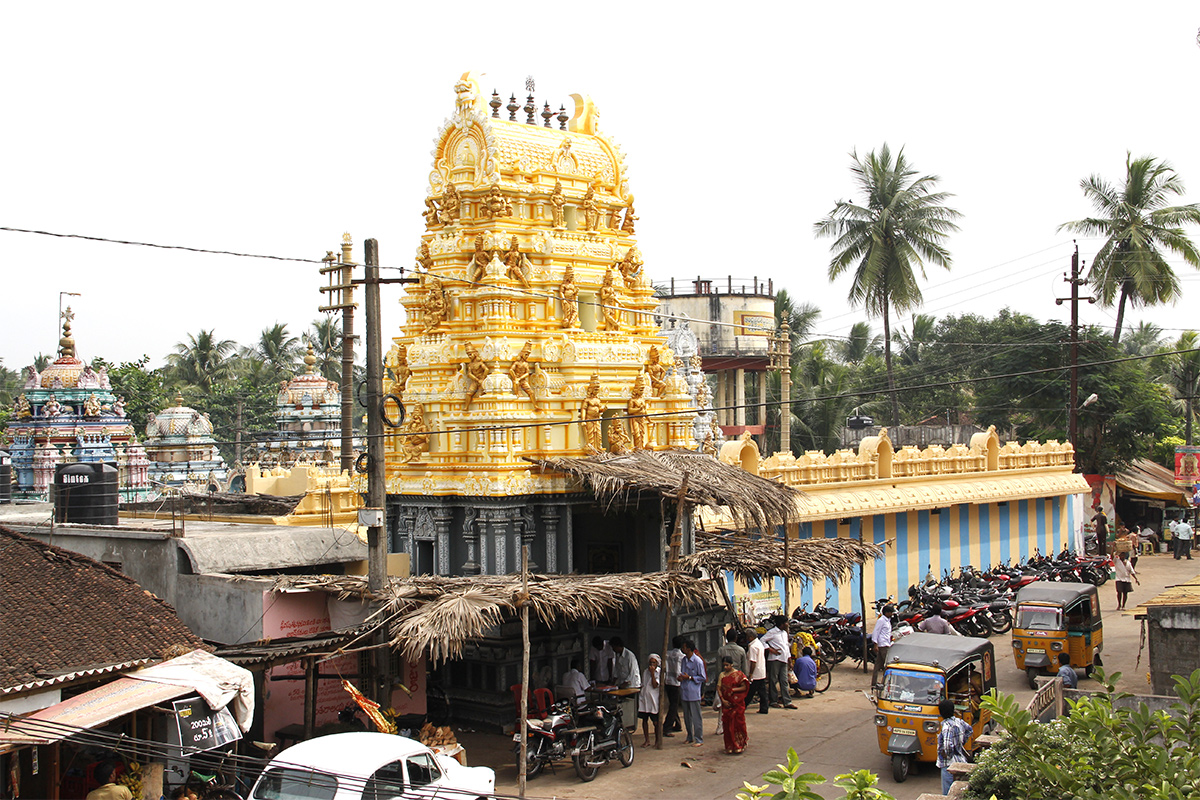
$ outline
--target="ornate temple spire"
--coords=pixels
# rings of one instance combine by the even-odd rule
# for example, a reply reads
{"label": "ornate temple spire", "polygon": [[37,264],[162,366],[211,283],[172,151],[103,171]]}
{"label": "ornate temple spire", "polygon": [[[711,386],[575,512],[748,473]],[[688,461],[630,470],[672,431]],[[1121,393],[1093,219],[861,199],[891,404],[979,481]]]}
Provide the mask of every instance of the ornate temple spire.
{"label": "ornate temple spire", "polygon": [[307,349],[307,353],[304,358],[304,362],[306,366],[306,374],[310,375],[314,374],[314,368],[317,361],[312,344],[310,343]]}
{"label": "ornate temple spire", "polygon": [[75,317],[69,305],[61,315],[63,322],[63,335],[59,342],[59,355],[62,357],[75,357],[75,342],[71,333],[71,320]]}

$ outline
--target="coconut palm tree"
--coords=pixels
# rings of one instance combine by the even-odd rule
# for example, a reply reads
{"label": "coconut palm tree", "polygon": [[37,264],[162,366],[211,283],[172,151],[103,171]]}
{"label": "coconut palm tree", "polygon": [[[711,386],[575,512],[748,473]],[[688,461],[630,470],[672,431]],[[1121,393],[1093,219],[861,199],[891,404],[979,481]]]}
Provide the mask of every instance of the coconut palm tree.
{"label": "coconut palm tree", "polygon": [[872,334],[869,323],[861,320],[852,326],[845,340],[837,343],[834,349],[840,361],[846,364],[857,365],[862,363],[869,355],[878,353],[882,345],[882,336]]}
{"label": "coconut palm tree", "polygon": [[340,380],[343,343],[341,327],[333,316],[328,316],[314,320],[309,330],[303,334],[304,344],[312,346],[317,359],[316,371],[328,380],[336,381]]}
{"label": "coconut palm tree", "polygon": [[1122,348],[1125,353],[1132,356],[1143,355],[1151,355],[1157,352],[1163,346],[1162,330],[1159,326],[1143,320],[1139,322],[1136,328],[1131,329],[1122,342]]}
{"label": "coconut palm tree", "polygon": [[1086,235],[1106,237],[1093,259],[1087,277],[1103,305],[1110,307],[1115,303],[1118,309],[1113,341],[1119,344],[1126,305],[1154,305],[1174,302],[1180,294],[1179,280],[1162,254],[1164,249],[1179,255],[1190,265],[1200,268],[1200,253],[1181,226],[1200,223],[1200,204],[1168,206],[1168,200],[1184,192],[1183,182],[1167,162],[1146,155],[1134,160],[1128,152],[1124,185],[1116,186],[1095,174],[1081,181],[1082,191],[1101,216],[1064,223],[1058,229]]}
{"label": "coconut palm tree", "polygon": [[213,383],[228,376],[233,365],[231,355],[236,350],[236,343],[232,340],[217,340],[214,329],[202,330],[196,336],[188,334],[187,341],[176,344],[174,353],[168,354],[167,361],[174,384],[198,387],[205,395],[212,391]]}
{"label": "coconut palm tree", "polygon": [[903,325],[898,333],[893,334],[894,342],[900,349],[899,356],[901,363],[906,366],[912,366],[920,363],[921,354],[924,347],[933,341],[936,327],[936,320],[933,315],[923,314],[913,314],[911,332]]}
{"label": "coconut palm tree", "polygon": [[1176,352],[1162,357],[1161,366],[1162,372],[1158,380],[1171,391],[1176,408],[1183,413],[1185,420],[1185,444],[1192,445],[1192,428],[1194,416],[1194,401],[1200,393],[1200,353],[1197,349],[1200,345],[1200,338],[1195,331],[1185,331],[1178,340],[1167,348],[1171,351],[1190,351],[1188,352]]}
{"label": "coconut palm tree", "polygon": [[304,353],[304,349],[299,338],[290,335],[285,324],[277,323],[263,330],[257,343],[251,348],[243,348],[241,355],[243,359],[260,361],[267,364],[275,377],[292,374],[296,371],[298,362]]}
{"label": "coconut palm tree", "polygon": [[832,281],[853,266],[854,274],[849,297],[850,303],[882,317],[885,357],[893,424],[900,424],[900,413],[892,364],[890,312],[904,312],[919,306],[923,299],[915,272],[925,276],[924,261],[949,269],[952,260],[942,241],[959,227],[953,222],[962,215],[943,203],[952,195],[934,190],[940,179],[934,175],[919,175],[907,160],[902,149],[894,156],[886,143],[878,152],[873,151],[861,158],[853,151],[851,171],[861,196],[861,202],[838,201],[828,216],[813,225],[816,236],[835,238],[828,273]]}

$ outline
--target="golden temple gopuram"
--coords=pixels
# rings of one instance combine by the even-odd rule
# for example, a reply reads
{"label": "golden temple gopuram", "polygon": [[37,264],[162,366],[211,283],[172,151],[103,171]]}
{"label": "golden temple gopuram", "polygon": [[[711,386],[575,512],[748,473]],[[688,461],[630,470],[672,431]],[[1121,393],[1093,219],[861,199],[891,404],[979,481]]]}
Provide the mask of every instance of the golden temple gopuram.
{"label": "golden temple gopuram", "polygon": [[562,494],[569,491],[563,476],[539,473],[524,457],[584,456],[600,450],[695,448],[692,364],[677,364],[652,314],[657,305],[636,240],[634,202],[620,148],[599,129],[597,107],[587,98],[574,94],[574,115],[539,113],[530,100],[523,109],[485,96],[472,72],[457,82],[454,114],[438,131],[424,212],[427,227],[415,255],[421,281],[402,298],[407,320],[385,359],[390,379],[384,390],[403,399],[408,418],[388,441],[388,495],[489,498]]}

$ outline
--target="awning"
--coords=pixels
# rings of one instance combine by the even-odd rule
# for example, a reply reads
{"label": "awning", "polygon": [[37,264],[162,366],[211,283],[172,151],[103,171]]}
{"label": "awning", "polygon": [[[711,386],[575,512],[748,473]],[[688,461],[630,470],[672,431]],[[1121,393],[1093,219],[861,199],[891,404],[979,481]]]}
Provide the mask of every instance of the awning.
{"label": "awning", "polygon": [[13,718],[3,721],[4,730],[0,730],[0,753],[22,745],[47,744],[61,740],[85,730],[99,727],[124,715],[194,692],[192,687],[153,683],[126,677],[118,679],[102,686],[38,711],[26,717]]}
{"label": "awning", "polygon": [[1189,493],[1184,489],[1175,485],[1173,472],[1147,459],[1139,458],[1116,474],[1116,482],[1119,488],[1128,492],[1150,498],[1167,501],[1182,507],[1190,507]]}
{"label": "awning", "polygon": [[188,694],[199,693],[214,710],[229,706],[243,730],[248,730],[253,711],[253,678],[248,671],[201,650],[196,650],[174,659],[131,673],[127,676],[38,711],[28,716],[0,718],[0,752],[26,745],[51,743],[103,725],[124,715]]}

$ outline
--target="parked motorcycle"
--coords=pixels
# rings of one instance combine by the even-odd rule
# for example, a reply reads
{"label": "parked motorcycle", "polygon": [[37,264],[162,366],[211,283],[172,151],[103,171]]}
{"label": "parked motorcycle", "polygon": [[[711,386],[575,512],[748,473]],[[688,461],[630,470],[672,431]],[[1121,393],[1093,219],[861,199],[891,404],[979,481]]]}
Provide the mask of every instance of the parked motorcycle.
{"label": "parked motorcycle", "polygon": [[578,712],[579,723],[584,729],[580,734],[572,753],[575,770],[580,779],[586,782],[594,780],[599,768],[615,758],[626,768],[632,765],[635,752],[632,740],[623,722],[619,703],[610,707],[601,703]]}
{"label": "parked motorcycle", "polygon": [[[571,701],[564,700],[553,703],[544,719],[528,719],[526,735],[526,778],[532,778],[540,774],[546,766],[572,756],[579,736]],[[514,755],[519,770],[520,762],[521,734],[514,734]]]}

